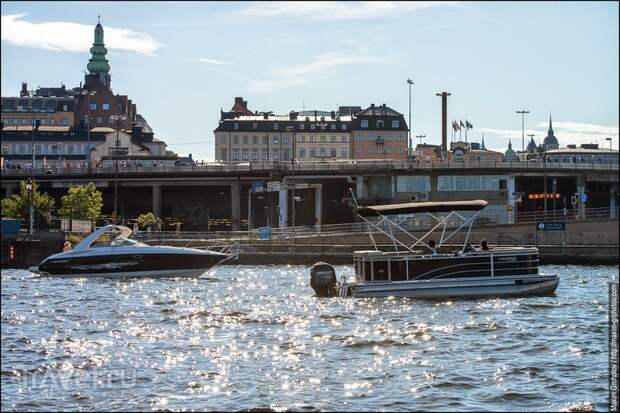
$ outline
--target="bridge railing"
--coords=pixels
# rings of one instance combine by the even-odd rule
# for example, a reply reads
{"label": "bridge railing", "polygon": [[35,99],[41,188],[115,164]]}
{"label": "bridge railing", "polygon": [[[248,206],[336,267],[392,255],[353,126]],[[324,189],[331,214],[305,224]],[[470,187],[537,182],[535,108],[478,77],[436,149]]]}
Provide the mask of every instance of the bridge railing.
{"label": "bridge railing", "polygon": [[[332,172],[345,172],[352,173],[373,170],[423,170],[446,169],[483,169],[540,170],[572,170],[619,171],[619,163],[576,162],[578,163],[542,162],[537,161],[523,162],[479,161],[438,161],[434,162],[403,160],[342,160],[340,161],[317,161],[305,162],[275,161],[257,161],[237,163],[210,163],[187,166],[145,165],[140,166],[134,165],[119,166],[118,174],[151,173],[228,173],[251,172],[267,172],[280,171],[285,173]],[[2,169],[2,176],[26,176],[30,174],[39,175],[73,175],[94,174],[113,174],[117,171],[115,165],[106,165],[90,168],[86,166],[76,167],[54,167],[36,168],[32,170],[28,168],[14,169],[6,167]]]}

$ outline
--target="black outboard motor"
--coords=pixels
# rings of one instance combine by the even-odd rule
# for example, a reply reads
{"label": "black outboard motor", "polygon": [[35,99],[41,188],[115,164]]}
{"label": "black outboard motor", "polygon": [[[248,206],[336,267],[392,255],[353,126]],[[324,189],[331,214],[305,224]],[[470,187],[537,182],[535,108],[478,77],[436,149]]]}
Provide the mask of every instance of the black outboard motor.
{"label": "black outboard motor", "polygon": [[310,284],[318,297],[329,297],[333,296],[337,286],[337,280],[335,270],[330,264],[323,262],[316,262],[311,268],[311,275]]}

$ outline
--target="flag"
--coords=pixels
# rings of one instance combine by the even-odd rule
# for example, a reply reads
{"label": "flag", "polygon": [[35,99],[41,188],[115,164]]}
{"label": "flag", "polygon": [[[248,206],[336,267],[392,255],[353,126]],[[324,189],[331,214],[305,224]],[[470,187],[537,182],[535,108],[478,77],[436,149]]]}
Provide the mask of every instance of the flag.
{"label": "flag", "polygon": [[473,125],[471,124],[466,120],[466,125],[467,129],[473,129]]}
{"label": "flag", "polygon": [[452,122],[452,127],[454,131],[459,130],[459,126],[457,122],[455,121]]}
{"label": "flag", "polygon": [[460,122],[460,126],[461,128],[465,127],[465,126],[462,121],[463,120],[458,121]]}

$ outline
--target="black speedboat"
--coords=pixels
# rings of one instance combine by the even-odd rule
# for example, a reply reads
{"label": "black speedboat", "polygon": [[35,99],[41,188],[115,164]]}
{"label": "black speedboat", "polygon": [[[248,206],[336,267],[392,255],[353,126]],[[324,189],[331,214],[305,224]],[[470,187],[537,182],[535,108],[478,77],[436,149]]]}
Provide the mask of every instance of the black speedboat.
{"label": "black speedboat", "polygon": [[107,225],[97,230],[78,243],[71,251],[54,254],[47,258],[37,267],[31,267],[30,271],[44,275],[62,277],[101,277],[110,278],[133,277],[197,277],[216,265],[234,256],[230,254],[206,250],[165,246],[151,246],[128,238],[132,232],[129,228],[117,225]]}

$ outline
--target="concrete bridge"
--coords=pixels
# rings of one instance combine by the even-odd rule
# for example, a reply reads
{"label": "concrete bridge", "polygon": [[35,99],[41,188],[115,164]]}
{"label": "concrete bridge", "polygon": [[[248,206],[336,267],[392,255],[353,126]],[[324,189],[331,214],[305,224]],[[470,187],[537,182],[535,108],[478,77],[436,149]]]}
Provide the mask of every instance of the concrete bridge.
{"label": "concrete bridge", "polygon": [[543,194],[547,193],[546,211],[570,209],[578,218],[585,219],[587,208],[607,208],[611,217],[618,215],[618,164],[534,162],[431,162],[380,160],[339,160],[310,162],[250,162],[234,164],[209,163],[204,165],[169,167],[161,166],[121,167],[108,166],[95,169],[79,168],[37,169],[2,169],[2,195],[8,198],[19,186],[19,181],[32,178],[60,204],[60,198],[71,186],[93,182],[104,194],[103,214],[110,214],[113,209],[114,185],[118,187],[119,216],[134,217],[141,213],[151,211],[159,216],[170,217],[181,205],[189,205],[195,221],[206,220],[210,229],[237,229],[262,226],[319,225],[326,223],[350,222],[354,220],[348,200],[352,190],[361,203],[484,199],[489,201],[488,214],[498,223],[515,223],[518,214],[539,210],[544,203]]}

